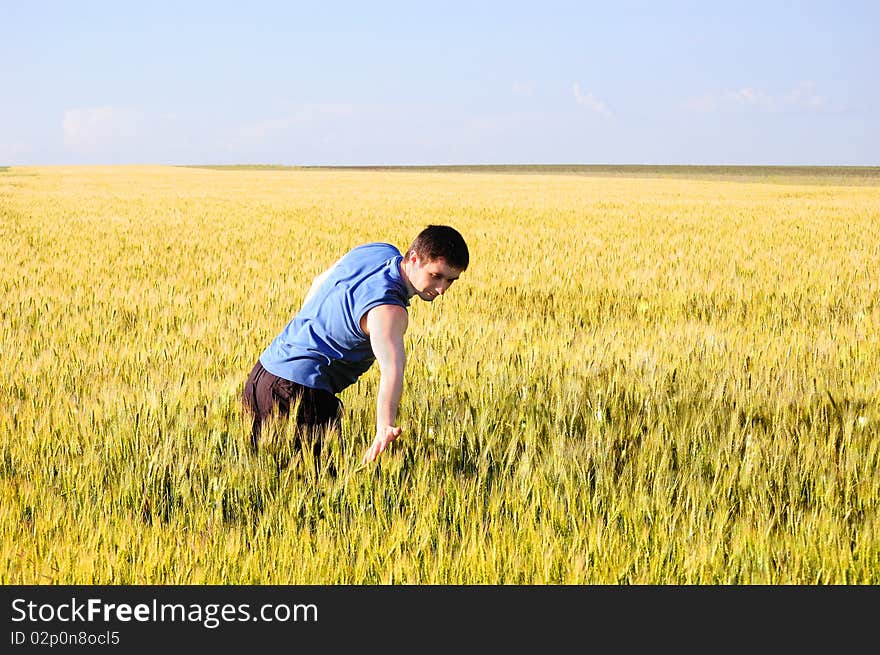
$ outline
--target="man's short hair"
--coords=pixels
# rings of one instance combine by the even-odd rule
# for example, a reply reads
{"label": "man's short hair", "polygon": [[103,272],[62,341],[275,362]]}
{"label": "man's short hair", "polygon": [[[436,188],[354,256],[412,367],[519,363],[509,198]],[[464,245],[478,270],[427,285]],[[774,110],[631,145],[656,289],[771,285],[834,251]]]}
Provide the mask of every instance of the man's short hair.
{"label": "man's short hair", "polygon": [[469,252],[466,244],[461,234],[452,227],[443,225],[430,225],[419,233],[409,248],[407,254],[414,253],[421,259],[428,261],[433,261],[439,259],[445,260],[448,265],[456,269],[465,270],[469,263]]}

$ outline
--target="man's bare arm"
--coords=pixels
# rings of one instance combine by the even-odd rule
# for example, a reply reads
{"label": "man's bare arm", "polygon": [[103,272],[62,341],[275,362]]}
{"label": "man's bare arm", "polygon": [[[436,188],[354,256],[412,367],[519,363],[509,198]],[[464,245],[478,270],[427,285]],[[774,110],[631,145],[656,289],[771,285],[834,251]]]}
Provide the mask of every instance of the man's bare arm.
{"label": "man's bare arm", "polygon": [[400,436],[402,430],[396,423],[400,400],[402,395],[406,358],[404,346],[404,334],[408,325],[408,314],[403,307],[395,305],[381,305],[371,309],[366,316],[366,331],[370,338],[371,346],[380,370],[380,380],[376,403],[376,435],[372,444],[363,457],[363,463],[372,462],[395,439]]}

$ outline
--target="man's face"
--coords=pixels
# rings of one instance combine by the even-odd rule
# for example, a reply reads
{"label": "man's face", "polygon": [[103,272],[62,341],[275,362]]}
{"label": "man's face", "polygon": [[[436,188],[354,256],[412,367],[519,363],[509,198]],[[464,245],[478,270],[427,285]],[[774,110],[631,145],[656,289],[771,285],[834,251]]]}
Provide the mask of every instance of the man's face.
{"label": "man's face", "polygon": [[427,261],[423,260],[412,252],[407,260],[409,281],[418,296],[423,300],[430,302],[447,291],[454,281],[458,279],[462,271],[447,264],[445,259],[439,259]]}

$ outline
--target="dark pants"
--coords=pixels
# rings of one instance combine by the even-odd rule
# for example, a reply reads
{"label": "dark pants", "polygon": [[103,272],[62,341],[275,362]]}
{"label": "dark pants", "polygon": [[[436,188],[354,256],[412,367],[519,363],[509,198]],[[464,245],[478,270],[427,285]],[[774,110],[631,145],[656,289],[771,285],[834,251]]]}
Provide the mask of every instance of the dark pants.
{"label": "dark pants", "polygon": [[[289,419],[292,406],[297,408],[295,419],[299,433],[304,429],[312,434],[331,428],[339,429],[341,422],[341,403],[335,395],[327,391],[311,388],[277,376],[267,371],[258,360],[249,375],[245,384],[242,399],[245,410],[253,416],[253,422],[251,439],[253,448],[257,448],[263,425],[274,414]],[[316,456],[320,453],[321,439],[319,433],[313,444]]]}

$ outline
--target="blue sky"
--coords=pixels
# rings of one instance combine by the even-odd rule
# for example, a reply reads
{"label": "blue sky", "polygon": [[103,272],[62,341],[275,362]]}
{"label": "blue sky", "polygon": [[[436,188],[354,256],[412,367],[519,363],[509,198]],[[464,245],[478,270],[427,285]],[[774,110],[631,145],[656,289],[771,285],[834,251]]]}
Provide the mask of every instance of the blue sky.
{"label": "blue sky", "polygon": [[0,165],[154,163],[158,164],[255,163],[298,165],[547,164],[880,165],[880,2],[865,2],[501,2],[332,2],[242,2],[116,2],[0,0]]}

